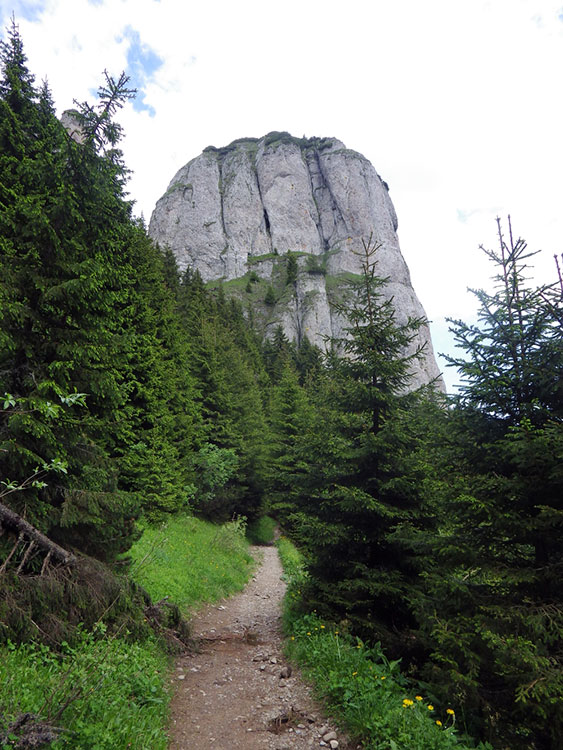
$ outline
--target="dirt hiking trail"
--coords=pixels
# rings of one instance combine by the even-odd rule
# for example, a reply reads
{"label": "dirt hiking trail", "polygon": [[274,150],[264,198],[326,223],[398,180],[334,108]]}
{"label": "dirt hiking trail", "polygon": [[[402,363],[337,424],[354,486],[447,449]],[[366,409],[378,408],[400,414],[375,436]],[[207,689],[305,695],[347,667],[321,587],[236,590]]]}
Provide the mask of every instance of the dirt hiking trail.
{"label": "dirt hiking trail", "polygon": [[260,565],[243,592],[217,604],[209,605],[192,618],[191,623],[198,649],[196,653],[185,654],[178,659],[173,677],[175,692],[171,707],[170,750],[308,750],[321,747],[337,750],[351,750],[352,746],[338,729],[329,723],[311,697],[309,689],[301,680],[298,670],[289,666],[283,657],[280,627],[281,603],[286,588],[276,547],[265,547],[252,550]]}

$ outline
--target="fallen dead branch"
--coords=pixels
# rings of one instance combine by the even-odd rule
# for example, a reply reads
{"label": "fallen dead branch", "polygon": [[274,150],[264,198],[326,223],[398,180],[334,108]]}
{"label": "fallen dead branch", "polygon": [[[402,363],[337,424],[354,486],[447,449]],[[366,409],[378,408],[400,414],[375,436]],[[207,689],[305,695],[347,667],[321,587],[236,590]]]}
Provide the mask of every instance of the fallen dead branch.
{"label": "fallen dead branch", "polygon": [[71,553],[61,547],[46,536],[19,515],[0,502],[0,527],[7,531],[17,535],[17,540],[16,545],[8,557],[0,568],[0,573],[4,572],[10,559],[15,552],[21,541],[29,541],[29,547],[25,554],[24,560],[26,560],[32,548],[36,547],[46,553],[49,558],[65,565],[70,565],[76,563],[76,557]]}
{"label": "fallen dead branch", "polygon": [[7,726],[5,732],[0,733],[0,745],[21,750],[46,747],[56,740],[64,730],[62,728],[56,727],[42,720],[36,715],[29,713],[23,713]]}

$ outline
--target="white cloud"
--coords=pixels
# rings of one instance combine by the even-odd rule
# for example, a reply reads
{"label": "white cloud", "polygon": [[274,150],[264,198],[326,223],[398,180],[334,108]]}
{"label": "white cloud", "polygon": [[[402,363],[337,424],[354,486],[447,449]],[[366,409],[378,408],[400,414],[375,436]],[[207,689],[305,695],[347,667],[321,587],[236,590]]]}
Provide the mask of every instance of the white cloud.
{"label": "white cloud", "polygon": [[259,136],[271,130],[287,130],[297,135],[334,135],[369,158],[388,184],[399,216],[399,235],[416,289],[431,318],[470,316],[475,306],[465,287],[486,285],[490,270],[477,245],[495,243],[495,216],[511,213],[516,233],[526,237],[531,247],[545,248],[538,273],[542,279],[553,275],[553,253],[562,251],[563,110],[560,94],[560,72],[563,68],[563,29],[561,0],[393,0],[303,1],[213,0],[198,4],[177,0],[45,0],[35,3],[29,0],[14,6],[32,71],[40,78],[47,76],[60,111],[98,87],[104,67],[117,76],[127,65],[132,39],[127,29],[138,33],[138,42],[164,61],[143,82],[143,102],[155,115],[128,106],[120,117],[127,133],[123,145],[127,163],[134,171],[129,190],[146,219],[176,171],[209,144],[224,145],[243,135]]}

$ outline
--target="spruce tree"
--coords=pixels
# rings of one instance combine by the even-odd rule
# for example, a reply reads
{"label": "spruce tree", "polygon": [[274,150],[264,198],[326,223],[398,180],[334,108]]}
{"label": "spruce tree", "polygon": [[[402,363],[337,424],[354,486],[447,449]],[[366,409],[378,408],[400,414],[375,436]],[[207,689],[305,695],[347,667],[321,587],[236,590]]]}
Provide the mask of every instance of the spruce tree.
{"label": "spruce tree", "polygon": [[305,391],[299,384],[298,374],[289,358],[285,358],[279,375],[270,391],[268,414],[271,436],[269,455],[266,473],[267,503],[268,508],[280,522],[287,526],[289,522],[289,517],[294,508],[290,499],[299,469],[299,461],[296,445],[298,439],[307,429],[312,417],[310,405]]}
{"label": "spruce tree", "polygon": [[293,345],[284,333],[281,324],[275,327],[273,338],[266,338],[262,345],[262,354],[266,371],[272,383],[278,383],[286,365],[294,356],[295,351]]}
{"label": "spruce tree", "polygon": [[[123,76],[117,82],[107,75],[96,106],[81,105],[74,115],[79,123],[80,142],[70,137],[55,116],[46,84],[38,93],[26,67],[20,35],[14,25],[1,49],[3,71],[0,102],[0,190],[1,292],[4,316],[0,390],[27,407],[3,412],[1,432],[4,477],[28,477],[38,465],[57,456],[69,466],[67,476],[47,476],[47,487],[35,487],[10,497],[15,509],[56,539],[108,559],[128,547],[135,535],[134,519],[144,507],[154,505],[158,495],[167,508],[181,507],[186,471],[181,468],[181,454],[191,442],[191,425],[183,420],[184,435],[173,434],[180,423],[179,412],[193,413],[193,402],[176,353],[170,354],[174,332],[174,316],[165,289],[161,256],[148,240],[143,226],[134,221],[123,191],[127,174],[117,144],[120,131],[111,116],[131,94]],[[57,412],[60,399],[75,392],[86,394],[86,408]],[[183,393],[176,401],[175,416],[169,411],[170,393]]]}
{"label": "spruce tree", "polygon": [[287,254],[286,271],[286,285],[295,285],[298,275],[298,264],[296,255],[289,250]]}
{"label": "spruce tree", "polygon": [[297,369],[299,373],[300,383],[303,384],[312,379],[314,380],[315,376],[322,367],[322,355],[321,350],[310,342],[307,336],[303,336],[300,342],[295,355],[295,361]]}
{"label": "spruce tree", "polygon": [[[199,495],[206,498],[204,505],[195,503],[199,511],[222,520],[238,513],[252,519],[261,513],[263,499],[263,479],[268,443],[262,391],[266,376],[262,366],[258,341],[253,331],[249,328],[239,304],[227,300],[221,288],[213,294],[205,287],[199,274],[187,269],[182,280],[180,295],[180,306],[185,325],[190,335],[190,367],[196,382],[196,400],[200,403],[202,421],[200,443],[205,456],[193,455],[193,463],[196,470],[209,451],[209,446],[222,450],[234,452],[238,462],[238,472],[224,485],[216,484],[217,495],[211,503],[206,488]],[[197,470],[193,478],[197,486]]]}
{"label": "spruce tree", "polygon": [[423,674],[445,693],[456,696],[466,712],[466,722],[502,747],[503,743],[515,748],[560,748],[563,729],[558,703],[562,700],[563,670],[560,646],[563,635],[563,621],[561,520],[563,516],[563,421],[560,393],[563,370],[563,338],[561,324],[563,291],[559,286],[532,288],[526,280],[526,262],[530,256],[522,239],[514,240],[510,223],[507,239],[497,219],[499,250],[486,252],[495,265],[495,293],[475,292],[480,304],[479,321],[475,326],[454,320],[452,328],[466,356],[452,359],[465,380],[455,408],[447,414],[448,431],[441,450],[441,527],[429,549],[436,563],[426,569],[427,600],[420,599],[421,635],[432,655]]}
{"label": "spruce tree", "polygon": [[494,292],[489,293],[483,290],[471,290],[479,302],[478,323],[471,325],[459,320],[450,320],[457,345],[465,352],[463,357],[448,357],[450,364],[457,367],[462,379],[461,389],[462,401],[490,417],[511,424],[518,424],[522,418],[528,418],[535,424],[541,424],[550,416],[562,414],[561,385],[563,378],[563,361],[561,349],[561,321],[558,317],[560,303],[554,287],[533,288],[525,282],[529,259],[538,253],[528,251],[527,244],[522,238],[514,239],[509,216],[508,225],[508,240],[504,237],[500,220],[497,219],[499,248],[495,251],[480,247],[497,269]]}
{"label": "spruce tree", "polygon": [[318,392],[317,409],[308,429],[299,437],[296,448],[301,459],[301,474],[296,481],[293,495],[296,511],[291,518],[298,538],[306,550],[312,589],[309,595],[327,615],[347,619],[356,632],[374,639],[382,639],[394,653],[404,648],[406,630],[414,626],[409,604],[410,590],[415,584],[418,571],[416,561],[393,535],[401,525],[418,522],[421,502],[421,478],[419,468],[410,451],[409,405],[416,396],[407,392],[410,365],[421,351],[408,351],[420,321],[411,319],[404,324],[397,323],[392,302],[383,295],[387,280],[376,275],[376,251],[380,249],[370,241],[364,245],[361,278],[354,284],[348,299],[342,306],[349,323],[345,337],[335,341],[327,359],[327,371]]}

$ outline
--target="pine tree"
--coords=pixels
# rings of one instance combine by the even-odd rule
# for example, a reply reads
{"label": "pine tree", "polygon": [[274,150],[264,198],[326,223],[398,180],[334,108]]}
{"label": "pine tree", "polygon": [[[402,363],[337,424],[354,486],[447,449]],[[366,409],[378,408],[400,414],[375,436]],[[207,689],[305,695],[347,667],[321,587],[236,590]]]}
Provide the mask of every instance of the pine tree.
{"label": "pine tree", "polygon": [[[221,288],[213,295],[205,287],[199,274],[188,269],[182,279],[180,305],[191,343],[190,351],[191,371],[196,380],[197,398],[200,402],[202,419],[202,439],[200,446],[206,456],[210,446],[225,451],[234,451],[238,464],[237,474],[226,484],[216,483],[217,497],[211,498],[204,487],[200,495],[206,498],[204,506],[195,502],[200,511],[216,518],[226,519],[237,513],[251,519],[260,513],[263,500],[263,479],[268,443],[263,404],[262,390],[266,377],[261,360],[258,340],[246,322],[240,304],[227,300]],[[199,466],[205,457],[194,454],[194,467]],[[197,470],[193,479],[197,486]]]}
{"label": "pine tree", "polygon": [[296,255],[289,250],[287,254],[286,273],[286,285],[293,285],[296,283],[298,274],[298,264]]}
{"label": "pine tree", "polygon": [[297,372],[288,356],[283,362],[280,373],[271,389],[268,412],[271,435],[269,458],[266,472],[267,504],[268,508],[280,522],[287,526],[293,507],[290,499],[299,469],[299,460],[296,448],[297,438],[306,431],[311,421],[311,410],[305,390],[300,386]]}
{"label": "pine tree", "polygon": [[315,376],[322,367],[322,354],[321,350],[310,342],[307,336],[303,336],[299,344],[295,357],[296,366],[299,373],[300,383],[303,384],[312,379],[314,380]]}
{"label": "pine tree", "polygon": [[[560,301],[553,297],[553,288],[532,288],[526,284],[527,261],[538,253],[528,251],[526,242],[521,238],[514,240],[509,216],[509,239],[505,241],[500,220],[497,219],[499,250],[481,249],[499,270],[494,278],[496,288],[493,294],[480,290],[472,290],[480,305],[477,324],[471,325],[459,320],[450,320],[457,344],[465,351],[465,357],[447,359],[458,368],[462,377],[461,393],[465,401],[484,414],[515,424],[525,417],[540,425],[552,413],[562,414],[562,401],[563,359],[561,353],[560,320],[556,317]],[[548,303],[551,296],[555,304]]]}
{"label": "pine tree", "polygon": [[481,304],[477,326],[453,321],[454,332],[466,356],[453,359],[465,380],[456,408],[448,414],[448,436],[442,447],[441,512],[446,519],[429,550],[437,563],[426,571],[428,597],[419,613],[422,635],[433,654],[423,674],[451,696],[456,694],[467,713],[466,722],[496,741],[517,748],[558,748],[562,741],[563,727],[557,705],[562,700],[563,670],[560,647],[563,631],[561,520],[563,516],[563,418],[560,395],[563,372],[562,291],[557,287],[532,289],[525,280],[526,242],[513,239],[511,224],[507,242],[497,219],[499,251],[485,251],[497,267],[495,293],[475,292]]}
{"label": "pine tree", "polygon": [[275,328],[273,337],[265,339],[262,345],[262,355],[266,371],[272,383],[278,383],[286,365],[294,356],[295,351],[294,346],[283,332],[281,325],[279,325]]}
{"label": "pine tree", "polygon": [[421,503],[421,478],[419,468],[410,451],[409,405],[415,396],[406,392],[411,363],[421,352],[407,352],[421,321],[409,320],[403,325],[397,323],[392,303],[382,294],[387,280],[376,275],[375,254],[378,248],[370,241],[364,245],[363,274],[353,288],[344,310],[349,323],[346,337],[336,341],[328,357],[326,375],[319,389],[316,411],[308,430],[299,437],[296,448],[303,468],[293,498],[297,510],[292,517],[297,536],[306,550],[313,589],[309,595],[328,616],[346,618],[357,633],[376,639],[383,639],[389,649],[405,651],[404,632],[415,625],[409,609],[410,590],[415,584],[418,569],[412,554],[392,537],[400,525],[417,522]]}
{"label": "pine tree", "polygon": [[[60,541],[108,559],[128,546],[135,535],[134,518],[159,495],[166,507],[180,507],[186,472],[180,468],[180,454],[190,442],[191,425],[184,420],[182,437],[171,435],[181,422],[179,412],[193,413],[189,383],[183,382],[178,355],[169,354],[174,336],[174,315],[165,293],[162,259],[132,215],[123,191],[127,173],[116,145],[120,133],[111,116],[130,95],[124,76],[116,82],[107,75],[96,107],[80,106],[76,114],[81,130],[80,143],[70,137],[55,116],[46,84],[38,94],[27,70],[19,33],[14,25],[1,51],[3,71],[0,104],[0,187],[1,294],[4,316],[0,390],[10,393],[25,409],[9,409],[3,414],[1,432],[4,476],[28,477],[36,466],[57,456],[68,465],[68,475],[48,477],[47,488],[34,487],[10,499],[35,524]],[[86,394],[86,409],[57,410],[61,397],[76,392]],[[182,392],[174,417],[168,404],[171,392]]]}
{"label": "pine tree", "polygon": [[272,286],[268,285],[265,296],[264,301],[265,305],[271,306],[275,305],[276,301],[276,297]]}

